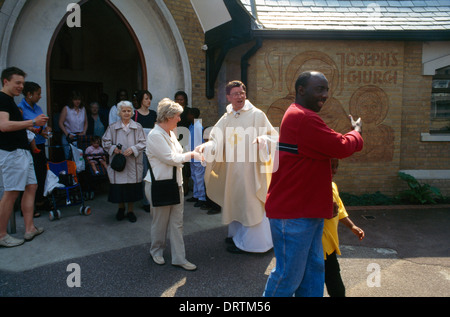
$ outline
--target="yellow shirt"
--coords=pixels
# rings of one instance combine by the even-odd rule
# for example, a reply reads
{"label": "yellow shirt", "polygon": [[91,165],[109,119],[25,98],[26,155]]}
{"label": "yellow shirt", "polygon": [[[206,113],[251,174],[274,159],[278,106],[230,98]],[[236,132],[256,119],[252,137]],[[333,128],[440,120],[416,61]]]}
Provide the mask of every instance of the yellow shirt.
{"label": "yellow shirt", "polygon": [[338,233],[338,228],[339,220],[348,216],[344,206],[339,196],[338,186],[333,182],[332,184],[333,196],[333,202],[337,203],[338,207],[339,207],[337,216],[331,219],[324,219],[324,225],[322,239],[324,254],[325,260],[327,255],[331,254],[336,251],[336,254],[340,255]]}

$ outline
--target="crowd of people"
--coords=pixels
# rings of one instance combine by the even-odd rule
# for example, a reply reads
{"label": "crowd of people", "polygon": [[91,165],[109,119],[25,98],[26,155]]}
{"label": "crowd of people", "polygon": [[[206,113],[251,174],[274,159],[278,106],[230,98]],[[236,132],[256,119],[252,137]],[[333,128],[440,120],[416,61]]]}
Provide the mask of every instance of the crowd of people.
{"label": "crowd of people", "polygon": [[[346,296],[336,255],[340,254],[337,226],[340,221],[361,240],[365,233],[351,221],[339,197],[337,186],[331,179],[337,170],[338,160],[352,155],[363,148],[361,121],[349,117],[353,130],[343,135],[329,128],[318,115],[328,97],[328,81],[322,73],[312,71],[300,74],[295,85],[296,101],[287,109],[279,130],[274,128],[264,113],[249,101],[245,84],[237,80],[229,82],[226,87],[226,97],[229,103],[224,114],[213,127],[205,129],[201,124],[199,109],[188,107],[188,95],[182,91],[175,92],[174,99],[164,98],[158,103],[157,111],[151,110],[152,95],[147,89],[135,92],[131,101],[125,89],[117,92],[117,103],[107,112],[101,110],[98,102],[92,102],[86,111],[81,94],[74,92],[68,105],[63,108],[59,120],[64,150],[80,136],[90,134],[92,143],[85,151],[87,162],[94,176],[107,173],[109,181],[108,201],[119,206],[115,216],[118,221],[127,218],[131,223],[137,220],[134,208],[135,203],[140,201],[146,211],[151,212],[150,255],[157,265],[165,265],[164,253],[167,236],[170,240],[172,264],[189,271],[196,270],[197,266],[187,260],[183,235],[183,215],[185,198],[192,187],[194,195],[186,200],[211,213],[222,212],[222,223],[228,226],[228,234],[224,239],[227,251],[233,253],[264,253],[274,249],[276,264],[267,281],[263,296],[322,296],[326,285],[330,296]],[[47,126],[48,119],[37,104],[40,98],[39,84],[25,82],[26,73],[12,66],[2,72],[2,89],[0,93],[0,184],[5,189],[0,204],[0,246],[9,247],[16,246],[32,239],[45,230],[34,225],[33,219],[46,203],[41,190],[46,171],[45,142],[53,130]],[[19,192],[23,192],[21,205],[25,223],[24,239],[16,239],[7,234],[6,226]],[[175,186],[168,203],[155,203],[155,190],[165,180]],[[126,165],[121,169],[115,168],[111,162],[122,156]],[[12,98],[24,94],[22,101],[18,107]],[[27,131],[33,132],[33,137],[27,137]],[[65,150],[66,159],[71,154]]]}

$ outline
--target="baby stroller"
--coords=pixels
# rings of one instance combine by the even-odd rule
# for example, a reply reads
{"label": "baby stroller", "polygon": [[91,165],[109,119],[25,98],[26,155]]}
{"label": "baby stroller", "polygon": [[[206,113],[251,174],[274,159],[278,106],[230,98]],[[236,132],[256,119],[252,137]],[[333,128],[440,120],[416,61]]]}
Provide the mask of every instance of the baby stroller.
{"label": "baby stroller", "polygon": [[47,165],[49,171],[58,176],[59,180],[59,184],[63,185],[63,187],[55,187],[51,192],[51,201],[52,209],[49,213],[49,217],[51,221],[56,220],[61,218],[61,212],[57,207],[77,205],[82,205],[80,208],[80,214],[85,215],[91,215],[91,208],[85,205],[80,184],[79,184],[76,172],[76,164],[72,161],[67,160],[62,162],[56,163],[48,162]]}
{"label": "baby stroller", "polygon": [[[58,207],[66,206],[81,205],[80,210],[80,214],[85,215],[91,215],[91,210],[90,206],[85,206],[81,185],[78,178],[77,171],[77,163],[70,160],[66,160],[58,163],[48,162],[47,165],[48,170],[58,177],[58,186],[56,186],[51,191],[51,203],[52,207],[49,213],[49,217],[51,221],[60,219],[61,213]],[[78,149],[71,143],[69,144],[71,157],[79,161],[79,156]],[[77,154],[73,152],[77,150]]]}
{"label": "baby stroller", "polygon": [[[83,156],[85,163],[85,170],[82,174],[80,180],[84,194],[84,200],[90,200],[94,199],[94,194],[95,190],[105,182],[109,182],[106,169],[104,169],[102,165],[98,163],[97,170],[98,171],[96,174],[89,163],[88,155],[84,154]],[[77,137],[77,148],[82,151],[82,153],[86,153],[86,150],[91,144],[93,137],[92,135],[83,135]],[[108,155],[109,154],[105,153],[106,160],[108,160]]]}

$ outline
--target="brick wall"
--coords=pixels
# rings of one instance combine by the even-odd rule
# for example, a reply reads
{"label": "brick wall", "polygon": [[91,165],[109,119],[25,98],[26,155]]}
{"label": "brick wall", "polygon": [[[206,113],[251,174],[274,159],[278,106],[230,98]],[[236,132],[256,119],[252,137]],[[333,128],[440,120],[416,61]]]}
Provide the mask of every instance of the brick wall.
{"label": "brick wall", "polygon": [[[265,111],[274,125],[278,126],[284,111],[294,99],[295,91],[293,85],[299,73],[306,70],[319,70],[325,73],[329,80],[330,88],[329,99],[326,105],[319,114],[329,126],[342,134],[352,129],[347,118],[348,114],[362,118],[365,146],[362,152],[341,161],[339,173],[335,178],[341,190],[357,194],[380,192],[390,195],[397,193],[407,185],[396,176],[400,169],[450,169],[450,150],[449,143],[425,143],[420,141],[420,132],[428,132],[430,123],[430,109],[431,77],[421,75],[422,67],[422,44],[410,42],[358,41],[321,41],[265,40],[262,47],[250,61],[249,78],[256,80],[257,94],[254,101]],[[448,181],[438,182],[444,193],[449,190]]]}
{"label": "brick wall", "polygon": [[[422,76],[422,42],[405,42],[404,78],[402,113],[402,119],[404,123],[402,127],[401,158],[400,169],[450,169],[450,142],[422,142],[420,137],[422,132],[428,132],[431,126],[430,117],[431,86],[432,76]],[[450,195],[450,180],[421,180],[421,182],[428,183],[439,188],[444,194]]]}
{"label": "brick wall", "polygon": [[[390,195],[396,194],[407,185],[397,177],[398,171],[404,169],[450,169],[450,142],[421,142],[420,133],[429,131],[430,125],[431,76],[422,76],[422,42],[364,41],[323,41],[265,40],[261,49],[249,61],[248,77],[249,99],[266,113],[274,126],[278,126],[285,109],[294,99],[293,83],[301,70],[318,69],[325,73],[329,79],[331,89],[328,104],[320,113],[326,123],[339,132],[345,133],[351,129],[347,118],[348,114],[362,117],[364,125],[365,150],[352,157],[342,160],[340,170],[336,178],[341,190],[357,194],[380,192]],[[189,56],[193,86],[191,105],[200,108],[204,126],[213,125],[219,117],[217,99],[208,100],[205,96],[205,54],[201,49],[204,39],[203,32],[189,0],[164,0],[180,30]],[[450,195],[450,181],[429,181],[430,185],[437,185],[445,194]],[[240,56],[248,50],[248,44],[236,49],[236,56]],[[226,63],[233,63],[233,58],[228,58]]]}
{"label": "brick wall", "polygon": [[401,148],[402,152],[401,165],[401,169],[450,169],[450,142],[420,142],[420,132],[429,132],[430,124],[431,76],[422,76],[422,44],[415,42],[405,43],[404,90],[402,110],[405,123],[402,127],[402,144]]}
{"label": "brick wall", "polygon": [[205,53],[201,48],[204,43],[204,34],[196,14],[191,4],[190,0],[165,0],[165,3],[172,15],[177,25],[182,37],[188,54],[192,79],[192,96],[189,105],[200,109],[202,121],[204,126],[209,126],[214,124],[218,120],[217,105],[217,98],[209,100],[205,97],[206,87]]}

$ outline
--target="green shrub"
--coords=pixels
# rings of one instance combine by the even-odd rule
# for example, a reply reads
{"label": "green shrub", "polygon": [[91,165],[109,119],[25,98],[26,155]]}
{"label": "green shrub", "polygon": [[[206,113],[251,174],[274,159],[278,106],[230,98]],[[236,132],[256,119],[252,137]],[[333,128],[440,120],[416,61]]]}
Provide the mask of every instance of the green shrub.
{"label": "green shrub", "polygon": [[398,175],[401,179],[407,182],[409,189],[401,192],[398,196],[399,200],[414,204],[428,204],[430,203],[435,204],[439,201],[444,200],[444,198],[441,193],[439,189],[428,184],[421,184],[417,179],[410,175],[399,171]]}
{"label": "green shrub", "polygon": [[340,194],[341,199],[345,206],[362,206],[385,205],[390,205],[397,204],[397,201],[395,199],[381,193],[378,191],[375,193],[371,194],[355,195],[344,192]]}

